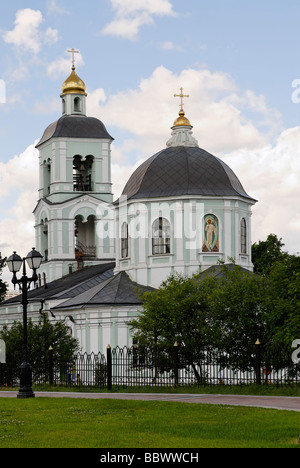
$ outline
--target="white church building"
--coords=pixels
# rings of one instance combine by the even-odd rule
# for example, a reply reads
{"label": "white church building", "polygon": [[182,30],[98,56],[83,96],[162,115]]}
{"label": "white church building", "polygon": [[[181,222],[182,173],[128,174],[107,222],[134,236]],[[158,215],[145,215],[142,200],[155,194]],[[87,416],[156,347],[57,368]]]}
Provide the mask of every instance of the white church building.
{"label": "white church building", "polygon": [[[200,148],[192,133],[192,126],[183,109],[183,89],[180,94],[181,108],[165,147],[140,165],[128,180],[119,199],[113,202],[111,175],[111,146],[113,139],[102,122],[95,118],[86,116],[86,86],[77,75],[73,61],[72,72],[61,88],[62,116],[45,130],[37,146],[39,153],[39,187],[38,202],[34,210],[36,238],[35,247],[43,256],[36,287],[29,292],[28,316],[37,321],[41,311],[48,311],[53,320],[66,320],[79,343],[82,352],[104,352],[109,343],[112,347],[130,345],[133,340],[127,322],[138,314],[141,309],[140,291],[152,291],[175,272],[187,275],[216,266],[220,260],[227,262],[230,258],[247,270],[252,270],[251,253],[251,208],[257,202],[246,193],[236,175],[223,161]],[[0,307],[0,325],[11,324],[22,316],[22,307],[19,295],[2,303]]]}

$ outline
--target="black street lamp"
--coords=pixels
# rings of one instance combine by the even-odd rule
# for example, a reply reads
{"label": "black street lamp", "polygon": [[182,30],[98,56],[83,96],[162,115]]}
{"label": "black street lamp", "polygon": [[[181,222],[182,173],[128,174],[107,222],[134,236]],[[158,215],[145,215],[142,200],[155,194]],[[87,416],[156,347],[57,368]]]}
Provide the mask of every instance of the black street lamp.
{"label": "black street lamp", "polygon": [[[7,264],[10,271],[13,275],[12,282],[14,285],[18,284],[22,292],[23,320],[23,361],[20,368],[20,388],[17,397],[20,398],[33,398],[35,395],[32,389],[32,369],[28,361],[27,323],[28,291],[32,282],[36,282],[38,278],[36,271],[40,266],[43,256],[33,248],[31,252],[29,252],[26,258],[22,258],[14,252],[7,260]],[[28,278],[26,272],[26,261],[29,268],[33,270],[33,274],[31,278]],[[20,270],[23,264],[23,276],[18,280],[16,275]]]}

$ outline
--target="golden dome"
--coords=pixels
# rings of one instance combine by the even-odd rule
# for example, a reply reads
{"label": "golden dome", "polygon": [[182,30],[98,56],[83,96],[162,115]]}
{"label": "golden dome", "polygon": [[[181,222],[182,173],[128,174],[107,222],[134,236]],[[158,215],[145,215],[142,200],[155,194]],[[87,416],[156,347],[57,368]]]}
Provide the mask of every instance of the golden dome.
{"label": "golden dome", "polygon": [[185,117],[185,113],[182,108],[180,112],[179,111],[179,116],[175,121],[173,125],[173,127],[184,126],[191,126],[191,124],[189,120]]}
{"label": "golden dome", "polygon": [[62,87],[62,94],[81,94],[86,95],[86,88],[85,84],[78,76],[75,71],[75,67],[73,65],[71,74],[63,84]]}

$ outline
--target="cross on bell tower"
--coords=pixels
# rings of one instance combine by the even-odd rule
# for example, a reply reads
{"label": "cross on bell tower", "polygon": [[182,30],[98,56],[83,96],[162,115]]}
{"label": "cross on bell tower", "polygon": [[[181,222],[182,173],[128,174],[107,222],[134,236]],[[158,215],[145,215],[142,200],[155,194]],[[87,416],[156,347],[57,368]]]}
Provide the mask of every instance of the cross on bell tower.
{"label": "cross on bell tower", "polygon": [[73,48],[72,49],[67,51],[67,52],[72,53],[72,69],[75,70],[75,54],[80,52],[78,51]]}

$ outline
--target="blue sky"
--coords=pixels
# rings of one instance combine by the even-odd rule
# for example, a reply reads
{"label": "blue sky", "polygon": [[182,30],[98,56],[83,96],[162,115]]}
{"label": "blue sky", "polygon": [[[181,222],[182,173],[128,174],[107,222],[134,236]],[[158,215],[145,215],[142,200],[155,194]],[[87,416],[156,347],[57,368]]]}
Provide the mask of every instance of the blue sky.
{"label": "blue sky", "polygon": [[[185,110],[193,125],[200,146],[225,160],[237,174],[248,192],[261,201],[253,211],[253,241],[265,238],[271,231],[281,236],[291,254],[300,250],[299,173],[300,105],[292,101],[292,82],[300,77],[299,42],[300,1],[258,0],[247,1],[220,0],[90,0],[86,2],[59,0],[15,0],[2,3],[0,22],[0,79],[6,88],[6,101],[0,104],[0,178],[0,249],[5,255],[14,242],[32,246],[32,212],[37,196],[37,174],[36,155],[33,145],[49,124],[60,117],[60,87],[70,73],[71,57],[66,51],[73,47],[81,51],[75,69],[88,86],[88,113],[101,119],[115,139],[113,157],[113,175],[117,193],[138,163],[163,148],[170,135],[170,128],[177,115],[178,103],[172,95],[182,86],[191,97],[186,103]],[[16,236],[11,240],[7,233],[12,228]]]}

